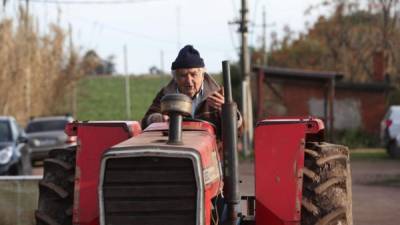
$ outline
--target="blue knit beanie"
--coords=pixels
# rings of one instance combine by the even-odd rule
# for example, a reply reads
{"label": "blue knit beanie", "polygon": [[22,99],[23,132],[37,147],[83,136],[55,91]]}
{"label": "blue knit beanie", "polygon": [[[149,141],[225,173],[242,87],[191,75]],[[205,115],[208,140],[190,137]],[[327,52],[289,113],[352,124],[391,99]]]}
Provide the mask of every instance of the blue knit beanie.
{"label": "blue knit beanie", "polygon": [[186,45],[186,46],[182,48],[179,52],[177,57],[173,63],[172,62],[171,69],[174,70],[184,68],[197,68],[204,67],[205,65],[203,60],[200,56],[199,52],[191,45]]}

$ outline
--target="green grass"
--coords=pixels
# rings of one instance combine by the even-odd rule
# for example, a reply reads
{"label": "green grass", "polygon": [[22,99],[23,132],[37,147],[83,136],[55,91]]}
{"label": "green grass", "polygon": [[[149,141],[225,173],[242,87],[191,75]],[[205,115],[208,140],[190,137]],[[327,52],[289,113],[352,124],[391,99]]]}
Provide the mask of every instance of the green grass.
{"label": "green grass", "polygon": [[357,148],[374,148],[379,147],[379,138],[377,135],[373,134],[366,133],[365,131],[359,130],[344,130],[342,131],[338,131],[335,135],[335,139],[337,144],[341,144],[347,146],[352,149]]}
{"label": "green grass", "polygon": [[[391,159],[387,153],[386,153],[385,149],[369,148],[371,149],[352,149],[350,152],[352,161],[353,160],[391,160]],[[392,159],[392,160],[396,160],[394,159]]]}
{"label": "green grass", "polygon": [[[96,77],[90,76],[83,79],[79,82],[77,96],[77,114],[76,119],[85,121],[86,120],[141,120],[159,90],[171,80],[171,75],[158,76],[146,75],[144,76],[130,76],[130,81],[131,116],[128,119],[126,114],[125,91],[125,76],[114,76],[108,77],[100,76]],[[221,76],[212,76],[221,84]]]}
{"label": "green grass", "polygon": [[171,78],[170,76],[142,76],[138,77],[130,76],[130,87],[131,109],[132,114],[128,119],[126,114],[125,91],[125,77],[119,76],[115,76],[113,77],[88,77],[80,81],[78,88],[77,115],[77,120],[140,120],[156,95],[161,88],[166,85]]}

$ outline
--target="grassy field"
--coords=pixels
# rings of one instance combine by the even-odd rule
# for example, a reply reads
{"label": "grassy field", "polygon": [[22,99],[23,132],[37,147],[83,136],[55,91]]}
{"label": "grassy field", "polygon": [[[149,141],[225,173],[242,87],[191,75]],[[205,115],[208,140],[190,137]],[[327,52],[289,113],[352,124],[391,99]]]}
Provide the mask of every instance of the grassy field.
{"label": "grassy field", "polygon": [[113,77],[89,77],[80,81],[77,94],[77,119],[82,120],[140,120],[151,103],[153,99],[162,86],[165,86],[171,78],[170,76],[162,76],[130,77],[130,87],[131,109],[132,114],[128,119],[126,114],[125,95],[125,77],[119,76],[115,76]]}
{"label": "grassy field", "polygon": [[360,148],[356,149],[351,149],[350,154],[351,152],[351,159],[358,160],[400,160],[400,159],[394,159],[390,158],[385,149],[381,148]]}
{"label": "grassy field", "polygon": [[[107,77],[103,76],[95,77],[86,77],[79,82],[77,94],[77,114],[76,119],[81,120],[140,120],[156,95],[160,89],[170,81],[171,77],[170,75],[158,76],[147,75],[145,76],[130,76],[130,88],[131,110],[132,114],[128,119],[126,114],[125,91],[125,77],[121,76],[117,76]],[[215,80],[221,84],[221,76],[213,76]]]}

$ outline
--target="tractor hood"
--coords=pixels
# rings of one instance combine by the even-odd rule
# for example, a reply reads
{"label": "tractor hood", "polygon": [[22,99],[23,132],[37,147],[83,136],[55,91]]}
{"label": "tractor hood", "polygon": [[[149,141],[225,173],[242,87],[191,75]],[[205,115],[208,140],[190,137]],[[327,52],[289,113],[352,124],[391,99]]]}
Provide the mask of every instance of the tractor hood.
{"label": "tractor hood", "polygon": [[[203,225],[205,221],[210,221],[211,199],[219,194],[222,187],[222,174],[214,128],[206,122],[183,122],[181,144],[168,144],[168,123],[157,123],[152,125],[141,134],[115,145],[105,153],[102,160],[99,193],[101,224],[109,224],[121,221],[129,225],[133,220],[130,215],[139,215],[142,224],[149,224],[154,220],[164,220],[163,215],[173,212],[177,213],[175,219],[180,221],[184,224]],[[133,190],[127,193],[124,209],[117,207],[122,203],[119,199],[121,190]],[[139,204],[135,199],[143,199]],[[146,213],[143,213],[143,208],[146,208]]]}

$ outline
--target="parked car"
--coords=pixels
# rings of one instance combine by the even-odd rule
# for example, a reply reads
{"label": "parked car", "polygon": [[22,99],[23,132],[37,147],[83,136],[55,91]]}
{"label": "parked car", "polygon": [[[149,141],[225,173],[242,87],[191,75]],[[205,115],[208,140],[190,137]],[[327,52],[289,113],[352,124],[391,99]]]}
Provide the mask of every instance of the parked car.
{"label": "parked car", "polygon": [[386,148],[388,153],[391,157],[398,158],[400,157],[400,106],[390,106],[382,121],[381,122],[381,139],[382,143],[385,147]]}
{"label": "parked car", "polygon": [[58,148],[67,148],[71,146],[76,144],[76,138],[72,137],[68,137],[64,132],[64,129],[67,123],[72,122],[73,118],[70,116],[53,116],[51,117],[40,117],[31,119],[28,123],[26,129],[28,140],[29,145],[32,150],[31,155],[32,163],[35,163],[37,161],[41,161],[48,157],[48,154],[50,150]]}
{"label": "parked car", "polygon": [[0,175],[30,175],[32,171],[30,157],[30,150],[26,144],[27,140],[24,130],[18,125],[14,117],[8,116],[0,116]]}

